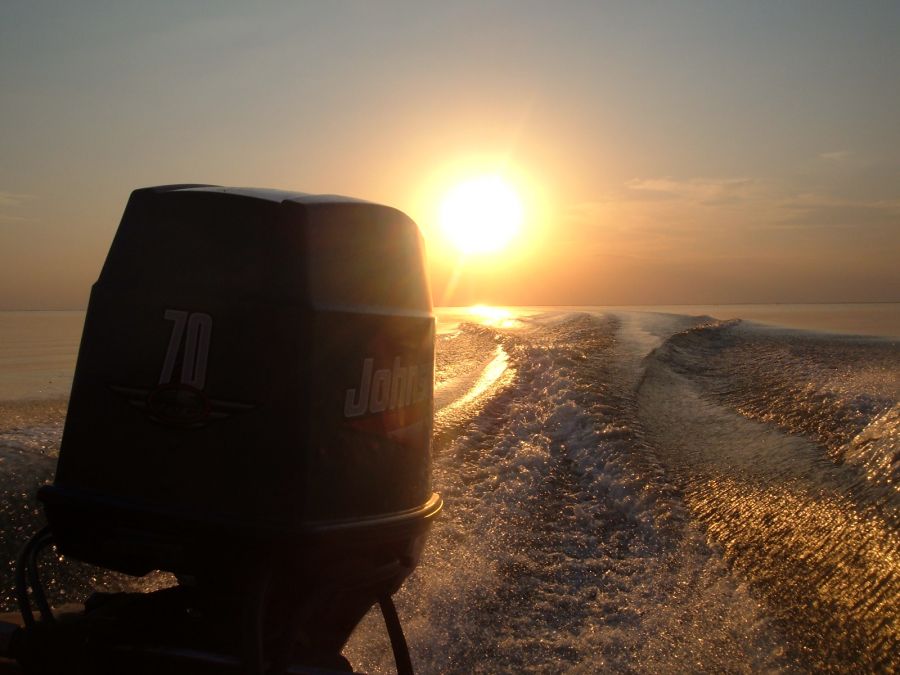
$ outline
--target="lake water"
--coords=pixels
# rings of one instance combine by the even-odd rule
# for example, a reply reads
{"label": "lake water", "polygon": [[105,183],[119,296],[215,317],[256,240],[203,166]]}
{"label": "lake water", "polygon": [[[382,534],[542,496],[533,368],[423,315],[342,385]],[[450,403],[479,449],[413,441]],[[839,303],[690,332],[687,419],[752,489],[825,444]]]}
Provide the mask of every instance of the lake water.
{"label": "lake water", "polygon": [[[416,667],[422,672],[806,672],[889,671],[900,667],[900,357],[898,304],[645,307],[439,308],[435,375],[434,489],[445,499],[445,512],[434,526],[422,563],[396,596]],[[10,610],[11,565],[20,546],[43,520],[33,492],[53,476],[84,312],[9,312],[0,314],[0,582]],[[93,589],[153,588],[157,577],[132,581],[68,563],[47,574],[52,601],[80,600]],[[371,673],[394,672],[380,617],[371,612],[344,651],[356,668]]]}
{"label": "lake water", "polygon": [[[0,401],[66,397],[69,392],[85,315],[85,311],[0,311]],[[892,337],[900,337],[900,303],[872,303],[868,304],[742,305],[689,305],[622,307],[544,307],[514,308],[517,313],[535,313],[543,311],[642,311],[694,316],[704,315],[724,320],[736,318],[785,327],[850,334]],[[461,320],[468,320],[473,316],[471,308],[450,307],[435,309],[439,332],[449,330]],[[496,308],[483,308],[474,314],[480,321],[503,320]]]}

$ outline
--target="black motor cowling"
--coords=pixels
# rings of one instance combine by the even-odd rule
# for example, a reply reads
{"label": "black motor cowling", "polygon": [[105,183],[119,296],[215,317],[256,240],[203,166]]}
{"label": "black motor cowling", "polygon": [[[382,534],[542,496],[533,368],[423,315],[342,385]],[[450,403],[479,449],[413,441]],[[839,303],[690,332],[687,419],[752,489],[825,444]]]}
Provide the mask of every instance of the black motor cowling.
{"label": "black motor cowling", "polygon": [[373,587],[372,597],[398,586],[416,564],[428,525],[442,505],[430,486],[434,327],[418,229],[408,217],[392,208],[341,197],[199,185],[144,188],[133,193],[90,299],[54,483],[39,491],[56,543],[63,554],[138,576],[156,568],[201,578],[221,578],[223,568],[263,556],[279,558],[274,567],[289,575],[292,568],[314,587],[319,574],[330,583]]}

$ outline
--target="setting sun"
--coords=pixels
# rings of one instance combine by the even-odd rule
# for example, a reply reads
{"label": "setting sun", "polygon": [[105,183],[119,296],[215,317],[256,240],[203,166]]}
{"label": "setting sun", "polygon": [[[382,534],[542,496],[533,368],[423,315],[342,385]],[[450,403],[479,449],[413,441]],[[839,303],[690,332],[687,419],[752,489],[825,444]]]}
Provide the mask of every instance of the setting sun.
{"label": "setting sun", "polygon": [[517,192],[505,179],[498,175],[483,175],[458,184],[444,196],[440,209],[440,225],[445,236],[464,254],[495,253],[505,248],[520,231],[523,218],[522,202]]}

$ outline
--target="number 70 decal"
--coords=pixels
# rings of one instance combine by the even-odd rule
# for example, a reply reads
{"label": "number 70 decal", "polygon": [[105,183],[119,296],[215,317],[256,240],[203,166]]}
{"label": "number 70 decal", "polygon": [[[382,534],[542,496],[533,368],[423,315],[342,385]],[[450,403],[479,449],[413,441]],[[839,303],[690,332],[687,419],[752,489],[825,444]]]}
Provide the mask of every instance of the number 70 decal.
{"label": "number 70 decal", "polygon": [[180,378],[180,383],[200,390],[204,389],[212,327],[212,317],[204,313],[167,309],[164,313],[164,318],[174,322],[159,381],[160,385],[170,384],[175,370],[177,357],[183,342],[184,346]]}

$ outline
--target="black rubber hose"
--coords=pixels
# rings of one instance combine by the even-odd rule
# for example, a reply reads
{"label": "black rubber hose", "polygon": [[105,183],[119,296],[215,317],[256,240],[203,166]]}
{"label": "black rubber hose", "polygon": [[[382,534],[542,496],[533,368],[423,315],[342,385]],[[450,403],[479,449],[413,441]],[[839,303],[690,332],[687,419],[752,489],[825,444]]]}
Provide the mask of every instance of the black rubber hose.
{"label": "black rubber hose", "polygon": [[53,542],[53,537],[51,532],[47,531],[41,536],[36,538],[33,545],[30,550],[28,558],[28,565],[26,569],[28,575],[28,579],[32,592],[32,597],[41,615],[42,621],[49,622],[56,621],[46,597],[40,580],[39,569],[39,556],[42,550]]}
{"label": "black rubber hose", "polygon": [[50,534],[50,526],[45,526],[31,537],[21,550],[17,560],[15,574],[15,586],[17,603],[26,628],[34,627],[35,622],[28,593],[29,564],[32,558],[32,551],[40,539]]}
{"label": "black rubber hose", "polygon": [[398,675],[414,675],[409,651],[396,608],[390,595],[385,594],[379,598],[379,603],[390,639]]}

